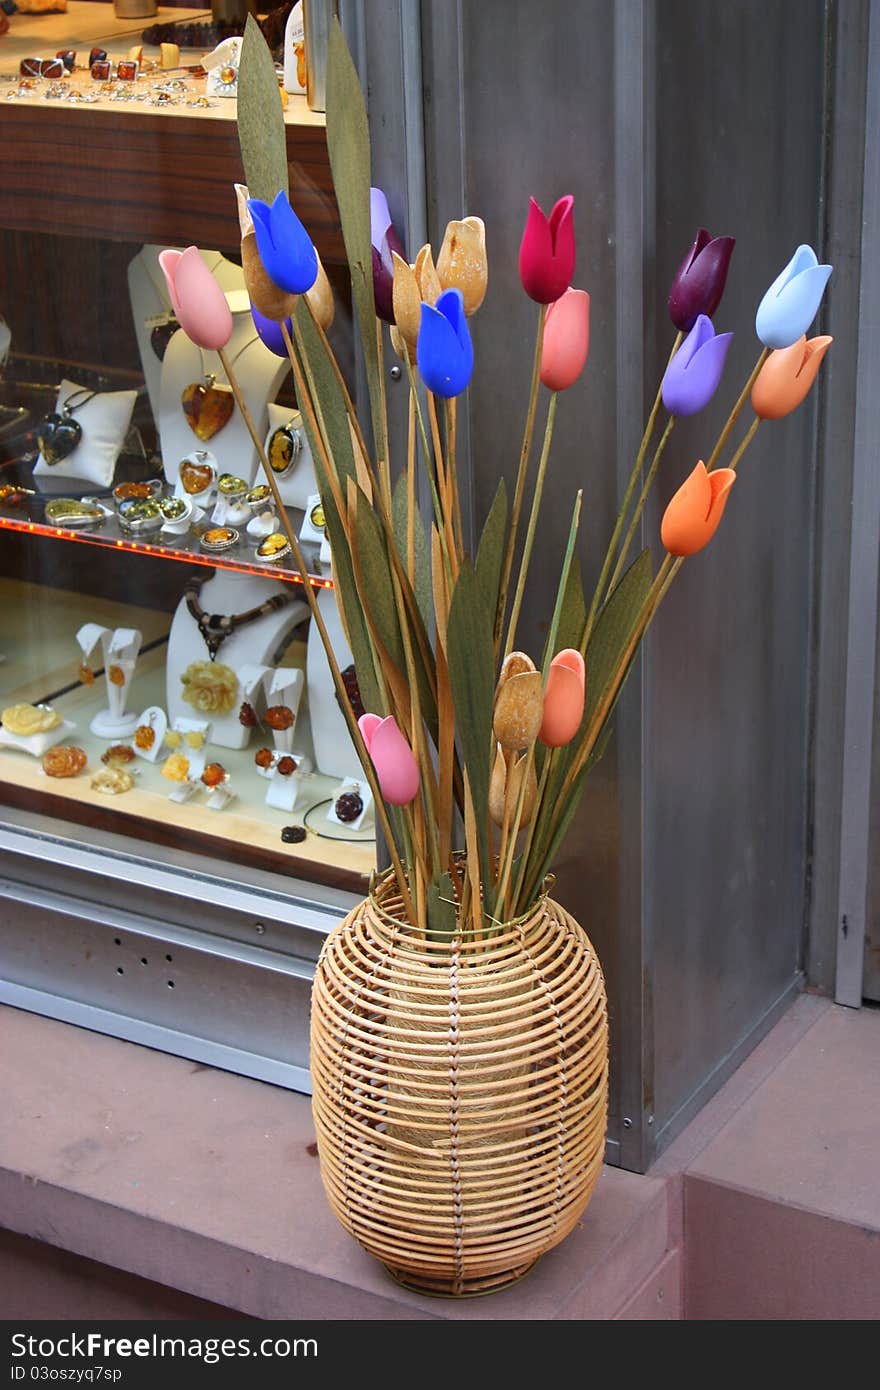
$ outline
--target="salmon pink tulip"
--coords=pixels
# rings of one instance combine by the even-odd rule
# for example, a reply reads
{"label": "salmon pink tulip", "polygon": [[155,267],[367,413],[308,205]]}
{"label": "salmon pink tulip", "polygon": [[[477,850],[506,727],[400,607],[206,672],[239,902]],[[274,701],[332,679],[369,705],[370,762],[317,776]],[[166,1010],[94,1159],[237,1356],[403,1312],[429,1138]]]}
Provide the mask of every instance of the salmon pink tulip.
{"label": "salmon pink tulip", "polygon": [[733,470],[722,468],[709,473],[701,459],[670,501],[664,514],[661,527],[661,541],[669,554],[680,557],[690,556],[698,552],[711,540],[721,520],[729,493],[737,476]]}
{"label": "salmon pink tulip", "polygon": [[419,786],[419,772],[418,765],[410,747],[403,736],[393,715],[383,719],[374,714],[366,713],[359,718],[358,724],[375,769],[383,797],[388,804],[401,806],[409,804],[416,796]]}
{"label": "salmon pink tulip", "polygon": [[544,331],[540,375],[541,382],[552,391],[562,391],[573,385],[583,370],[589,352],[589,329],[590,297],[585,291],[569,288],[548,308]]}
{"label": "salmon pink tulip", "polygon": [[802,336],[790,346],[771,352],[762,366],[751,392],[751,404],[756,415],[765,420],[782,418],[796,409],[809,393],[823,358],[833,340],[830,336],[819,336],[808,340]]}
{"label": "salmon pink tulip", "polygon": [[233,325],[232,316],[224,293],[194,245],[182,252],[171,248],[161,251],[158,259],[166,281],[173,310],[177,319],[187,336],[198,346],[206,350],[216,351],[225,347],[231,337]]}
{"label": "salmon pink tulip", "polygon": [[585,665],[583,656],[576,649],[563,649],[552,658],[544,698],[543,717],[539,735],[540,741],[550,748],[560,747],[569,742],[577,733],[583,718],[585,694]]}
{"label": "salmon pink tulip", "polygon": [[538,303],[549,304],[555,302],[570,285],[575,270],[576,250],[573,217],[574,199],[570,194],[557,201],[548,219],[534,198],[530,198],[529,212],[520,248],[519,265],[521,282],[527,294]]}

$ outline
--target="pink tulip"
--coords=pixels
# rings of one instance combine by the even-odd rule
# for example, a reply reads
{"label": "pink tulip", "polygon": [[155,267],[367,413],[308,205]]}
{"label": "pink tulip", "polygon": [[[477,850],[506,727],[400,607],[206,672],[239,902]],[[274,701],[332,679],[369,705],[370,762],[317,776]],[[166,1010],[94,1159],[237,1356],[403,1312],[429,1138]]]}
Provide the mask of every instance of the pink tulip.
{"label": "pink tulip", "polygon": [[419,788],[419,772],[418,765],[410,747],[403,736],[393,715],[383,719],[374,714],[366,713],[359,718],[358,724],[375,769],[383,797],[389,804],[402,806],[410,803],[415,797]]}
{"label": "pink tulip", "polygon": [[539,738],[548,748],[560,747],[569,742],[577,733],[583,718],[585,695],[585,665],[583,656],[576,649],[563,649],[551,661],[544,698],[543,716]]}
{"label": "pink tulip", "polygon": [[589,352],[589,327],[590,297],[585,291],[569,288],[547,309],[541,361],[540,379],[545,386],[554,391],[564,390],[573,385],[583,370]]}
{"label": "pink tulip", "polygon": [[184,331],[191,341],[203,349],[217,351],[225,347],[231,337],[233,325],[232,316],[224,293],[194,245],[181,252],[174,249],[164,249],[158,259],[166,281],[174,313]]}

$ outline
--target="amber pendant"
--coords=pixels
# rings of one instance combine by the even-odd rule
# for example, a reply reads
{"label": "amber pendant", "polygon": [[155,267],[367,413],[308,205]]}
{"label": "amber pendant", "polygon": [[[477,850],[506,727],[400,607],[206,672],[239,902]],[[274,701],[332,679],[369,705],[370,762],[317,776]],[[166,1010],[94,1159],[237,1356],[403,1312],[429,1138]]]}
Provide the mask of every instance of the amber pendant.
{"label": "amber pendant", "polygon": [[189,384],[183,391],[181,400],[184,413],[191,428],[200,440],[207,441],[214,437],[227,424],[233,413],[235,399],[229,386],[219,386],[209,379],[203,382]]}
{"label": "amber pendant", "polygon": [[78,446],[82,438],[82,426],[68,413],[60,414],[56,412],[50,412],[39,425],[37,432],[38,443],[45,462],[49,465],[55,465],[68,457]]}
{"label": "amber pendant", "polygon": [[302,442],[298,431],[286,424],[275,429],[270,438],[268,448],[268,458],[274,473],[280,476],[285,475],[295,463],[302,446]]}

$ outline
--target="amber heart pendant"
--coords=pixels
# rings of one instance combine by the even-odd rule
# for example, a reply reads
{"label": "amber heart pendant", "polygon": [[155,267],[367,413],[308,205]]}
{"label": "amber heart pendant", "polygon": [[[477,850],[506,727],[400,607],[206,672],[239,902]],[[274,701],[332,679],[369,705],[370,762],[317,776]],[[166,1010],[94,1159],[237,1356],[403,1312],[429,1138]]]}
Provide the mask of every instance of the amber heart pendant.
{"label": "amber heart pendant", "polygon": [[209,377],[203,382],[189,384],[182,393],[181,401],[184,413],[191,428],[200,440],[207,441],[214,437],[228,422],[234,410],[234,398],[230,387],[216,385],[213,378]]}

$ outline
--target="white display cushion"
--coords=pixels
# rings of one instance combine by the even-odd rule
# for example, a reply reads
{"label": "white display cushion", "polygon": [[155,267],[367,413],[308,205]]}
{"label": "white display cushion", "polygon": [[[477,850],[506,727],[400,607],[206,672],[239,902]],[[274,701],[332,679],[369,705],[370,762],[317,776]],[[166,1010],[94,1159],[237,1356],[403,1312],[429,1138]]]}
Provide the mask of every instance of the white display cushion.
{"label": "white display cushion", "polygon": [[[82,429],[82,440],[68,456],[54,465],[47,464],[41,453],[34,468],[35,480],[50,479],[54,483],[64,483],[72,479],[87,481],[97,487],[109,487],[113,480],[116,462],[128,432],[137,396],[137,390],[98,393],[88,400],[80,394],[81,405],[76,405],[72,415]],[[87,389],[65,378],[59,389],[55,410],[62,415],[64,401]],[[42,491],[48,490],[39,482]]]}

